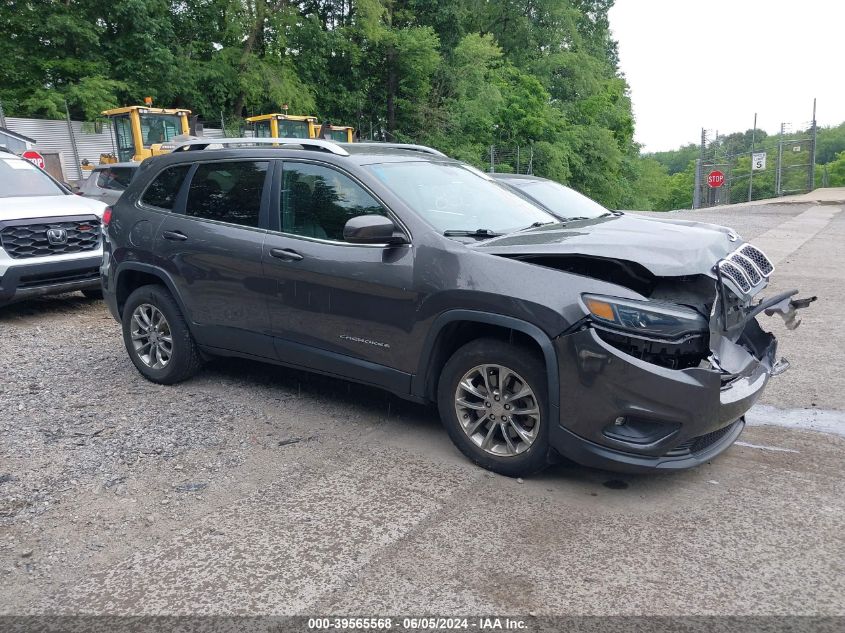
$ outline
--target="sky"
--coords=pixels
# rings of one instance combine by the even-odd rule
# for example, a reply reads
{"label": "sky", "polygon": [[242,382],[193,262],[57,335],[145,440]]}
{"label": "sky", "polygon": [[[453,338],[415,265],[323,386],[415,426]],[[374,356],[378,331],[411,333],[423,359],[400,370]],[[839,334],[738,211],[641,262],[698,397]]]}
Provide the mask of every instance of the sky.
{"label": "sky", "polygon": [[635,140],[645,146],[642,151],[660,151],[699,141],[702,128],[727,133],[752,129],[755,111],[758,116],[758,128],[776,134],[782,121],[791,123],[798,130],[812,119],[813,97],[817,98],[817,120],[820,125],[835,125],[845,121],[845,47],[845,1],[833,0],[617,0],[609,15],[613,36],[618,42],[621,69],[629,82],[636,120]]}

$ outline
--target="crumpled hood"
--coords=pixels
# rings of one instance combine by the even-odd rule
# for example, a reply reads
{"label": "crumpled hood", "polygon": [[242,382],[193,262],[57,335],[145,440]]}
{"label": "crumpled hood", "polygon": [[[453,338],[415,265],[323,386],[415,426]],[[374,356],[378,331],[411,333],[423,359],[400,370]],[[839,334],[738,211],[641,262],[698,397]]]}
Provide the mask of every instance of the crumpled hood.
{"label": "crumpled hood", "polygon": [[479,251],[502,256],[573,254],[631,261],[640,264],[657,276],[678,276],[696,274],[713,275],[712,270],[715,263],[737,247],[738,236],[728,228],[704,223],[626,214],[621,216],[609,216],[588,220],[570,222],[564,226],[552,225],[487,240],[469,246]]}
{"label": "crumpled hood", "polygon": [[99,201],[86,198],[76,195],[54,195],[50,196],[10,197],[6,198],[0,197],[0,221],[5,220],[30,219],[46,217],[84,215],[93,214],[101,218],[107,205]]}

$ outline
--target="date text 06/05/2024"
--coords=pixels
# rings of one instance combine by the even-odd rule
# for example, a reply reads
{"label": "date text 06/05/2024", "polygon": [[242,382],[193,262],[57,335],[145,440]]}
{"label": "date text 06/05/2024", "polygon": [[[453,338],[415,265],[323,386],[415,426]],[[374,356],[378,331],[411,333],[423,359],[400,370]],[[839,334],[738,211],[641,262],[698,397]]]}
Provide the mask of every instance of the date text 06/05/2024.
{"label": "date text 06/05/2024", "polygon": [[308,618],[308,628],[312,630],[389,630],[395,628],[399,630],[472,630],[526,630],[526,621],[517,618],[499,617],[479,617],[475,618],[461,617],[444,617],[425,616],[421,617],[405,617],[401,618],[381,617],[322,617]]}

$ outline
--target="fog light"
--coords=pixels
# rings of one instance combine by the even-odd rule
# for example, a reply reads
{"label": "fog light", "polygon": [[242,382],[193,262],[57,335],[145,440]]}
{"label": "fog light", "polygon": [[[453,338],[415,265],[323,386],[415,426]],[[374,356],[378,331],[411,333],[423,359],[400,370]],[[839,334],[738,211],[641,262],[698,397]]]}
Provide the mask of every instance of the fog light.
{"label": "fog light", "polygon": [[652,420],[631,416],[618,416],[605,426],[603,430],[603,436],[617,442],[623,442],[630,445],[639,446],[655,444],[666,440],[677,433],[681,425],[675,422]]}

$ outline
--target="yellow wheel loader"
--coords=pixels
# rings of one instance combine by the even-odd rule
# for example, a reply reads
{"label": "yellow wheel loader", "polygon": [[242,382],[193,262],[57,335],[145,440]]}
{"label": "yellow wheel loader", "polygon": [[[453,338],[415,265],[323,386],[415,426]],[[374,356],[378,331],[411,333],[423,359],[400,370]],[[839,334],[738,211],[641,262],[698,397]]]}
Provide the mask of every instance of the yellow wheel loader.
{"label": "yellow wheel loader", "polygon": [[319,126],[316,117],[274,113],[248,117],[246,120],[253,132],[255,137],[262,138],[318,138]]}
{"label": "yellow wheel loader", "polygon": [[110,163],[134,161],[142,161],[146,158],[172,151],[166,144],[177,136],[190,135],[189,117],[192,111],[185,109],[171,109],[155,108],[146,106],[131,106],[106,110],[102,114],[111,120],[113,128],[116,154],[103,154],[100,159],[100,163]]}
{"label": "yellow wheel loader", "polygon": [[264,138],[308,138],[312,139],[321,138],[338,142],[354,142],[354,128],[347,126],[337,126],[329,124],[319,124],[315,116],[306,116],[272,113],[245,118],[255,137]]}

